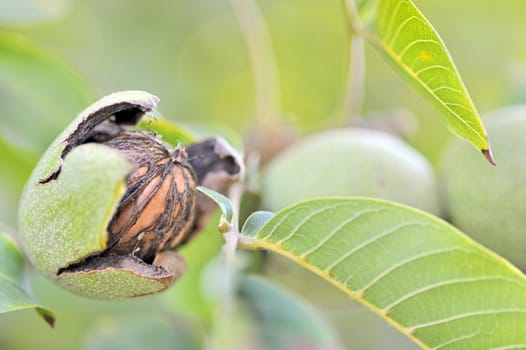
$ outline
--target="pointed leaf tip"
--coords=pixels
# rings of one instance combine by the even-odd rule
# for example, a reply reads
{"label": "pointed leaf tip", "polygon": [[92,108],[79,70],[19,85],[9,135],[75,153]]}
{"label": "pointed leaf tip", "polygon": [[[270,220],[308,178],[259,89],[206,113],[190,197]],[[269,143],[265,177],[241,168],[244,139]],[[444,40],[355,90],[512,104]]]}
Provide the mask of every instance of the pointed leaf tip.
{"label": "pointed leaf tip", "polygon": [[37,311],[38,313],[51,328],[54,328],[55,322],[55,317],[53,314],[46,310],[41,308],[38,308]]}
{"label": "pointed leaf tip", "polygon": [[218,205],[222,212],[223,215],[227,220],[230,224],[233,218],[234,210],[231,202],[228,198],[221,194],[217,192],[202,186],[197,186],[196,189],[214,201]]}
{"label": "pointed leaf tip", "polygon": [[481,151],[484,156],[488,161],[491,165],[496,166],[496,163],[491,152],[491,149],[489,148],[487,149],[482,149]]}

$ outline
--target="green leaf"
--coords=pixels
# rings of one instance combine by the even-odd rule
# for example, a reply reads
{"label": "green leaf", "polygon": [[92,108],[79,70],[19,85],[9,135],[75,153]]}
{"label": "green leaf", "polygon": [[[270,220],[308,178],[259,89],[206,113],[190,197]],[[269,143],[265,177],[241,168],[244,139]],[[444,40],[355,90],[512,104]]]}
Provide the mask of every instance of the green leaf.
{"label": "green leaf", "polygon": [[9,141],[13,143],[38,154],[42,152],[51,142],[74,118],[82,109],[92,101],[92,93],[86,82],[68,65],[51,53],[20,36],[0,31],[0,103],[2,109],[0,117],[0,134]]}
{"label": "green leaf", "polygon": [[416,87],[417,91],[431,100],[441,113],[450,128],[460,136],[470,141],[473,145],[484,153],[488,160],[492,161],[486,132],[474,105],[446,47],[436,31],[410,0],[380,0],[371,24],[366,30],[366,37],[394,66],[406,79]]}
{"label": "green leaf", "polygon": [[218,205],[221,210],[223,215],[229,223],[232,221],[233,215],[233,208],[231,203],[229,199],[223,195],[217,192],[201,186],[198,186],[197,189],[198,190],[207,196],[211,199]]}
{"label": "green leaf", "polygon": [[244,236],[248,237],[255,236],[261,228],[268,220],[274,216],[274,213],[269,211],[258,211],[251,214],[247,219],[243,225],[241,232]]}
{"label": "green leaf", "polygon": [[334,330],[320,312],[306,304],[296,297],[274,286],[264,279],[252,276],[240,278],[238,289],[240,297],[245,301],[252,317],[258,325],[257,329],[261,340],[268,349],[299,349],[308,344],[308,348],[317,349],[343,349]]}
{"label": "green leaf", "polygon": [[192,339],[186,330],[176,328],[173,322],[159,316],[151,315],[142,317],[130,317],[112,318],[106,317],[99,320],[95,327],[88,335],[86,345],[86,349],[91,350],[128,350],[157,349],[161,350],[182,349],[199,349],[197,342]]}
{"label": "green leaf", "polygon": [[506,349],[526,347],[526,280],[524,275],[511,264],[472,240],[444,221],[415,209],[386,201],[363,198],[341,198],[335,197],[302,202],[279,212],[262,227],[251,243],[240,246],[251,249],[263,248],[281,254],[317,274],[367,307],[425,349]]}
{"label": "green leaf", "polygon": [[174,146],[178,146],[180,144],[187,144],[195,142],[195,136],[191,133],[183,128],[165,119],[159,119],[156,117],[143,117],[137,127],[138,129],[154,131],[160,135],[164,141]]}
{"label": "green leaf", "polygon": [[215,312],[213,321],[207,333],[207,349],[266,349],[259,338],[255,336],[256,324],[242,304],[238,302],[240,298],[232,299],[225,298],[224,297],[217,301],[220,302],[218,310]]}
{"label": "green leaf", "polygon": [[15,243],[7,234],[0,233],[0,314],[18,310],[31,309],[35,309],[40,316],[49,324],[53,327],[54,321],[54,315],[48,310],[32,302],[31,298],[27,294],[22,287],[24,275],[24,260],[22,255]]}

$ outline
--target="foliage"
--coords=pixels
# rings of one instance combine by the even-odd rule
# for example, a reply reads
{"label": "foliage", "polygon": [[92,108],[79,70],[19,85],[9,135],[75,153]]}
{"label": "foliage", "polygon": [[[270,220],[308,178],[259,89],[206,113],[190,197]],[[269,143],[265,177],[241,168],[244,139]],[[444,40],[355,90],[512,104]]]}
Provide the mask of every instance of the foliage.
{"label": "foliage", "polygon": [[52,313],[46,309],[32,302],[31,299],[23,289],[24,262],[23,257],[17,246],[8,235],[4,233],[0,233],[0,280],[1,284],[0,293],[0,313],[28,309],[32,308],[52,326],[54,323],[54,317]]}
{"label": "foliage", "polygon": [[[450,151],[439,178],[433,173],[451,136],[448,128],[472,144],[492,162],[489,140],[493,141],[493,128],[485,128],[477,111],[524,100],[524,46],[508,44],[523,41],[521,27],[525,4],[517,1],[496,8],[491,1],[431,2],[404,0],[329,0],[321,7],[318,1],[166,1],[155,3],[49,1],[46,6],[25,0],[14,3],[0,2],[0,221],[10,235],[0,234],[0,348],[13,349],[41,347],[99,349],[145,347],[170,348],[175,342],[184,348],[299,348],[380,348],[471,349],[525,348],[525,275],[505,260],[520,261],[520,232],[509,223],[524,215],[520,205],[507,206],[505,212],[476,209],[477,198],[493,198],[488,206],[521,193],[524,182],[500,180],[489,185],[477,176],[495,171],[474,150]],[[243,136],[247,162],[247,178],[224,196],[205,188],[198,189],[221,206],[223,217],[214,217],[202,234],[181,249],[189,265],[186,274],[168,293],[126,303],[89,301],[61,291],[31,270],[24,276],[23,258],[12,238],[18,239],[16,215],[24,184],[47,146],[97,96],[130,88],[150,91],[161,98],[160,108],[137,127],[156,132],[171,145],[186,144],[207,135],[221,134],[238,147]],[[91,185],[78,189],[81,197],[64,197],[51,208],[37,208],[43,197],[24,199],[35,206],[24,218],[32,224],[51,215],[54,220],[99,231],[107,222],[106,208],[127,169],[92,144],[77,148],[77,166],[67,179],[71,189],[83,181],[86,171],[80,171],[84,157],[97,157],[100,176],[112,171],[112,183],[94,177]],[[371,145],[347,151],[331,133],[318,130],[343,126],[389,130],[397,146],[378,153]],[[489,179],[508,179],[523,164],[519,143],[497,127],[495,137],[498,176]],[[33,313],[9,312],[31,308],[51,323],[54,314],[33,302],[32,294],[58,316],[53,333]],[[34,244],[61,244],[41,223],[43,236]],[[84,212],[68,213],[68,202],[86,200]],[[410,191],[423,182],[427,189],[423,200],[415,200]],[[506,26],[488,27],[487,17],[506,19]],[[217,220],[226,243],[221,254]],[[468,195],[458,194],[466,183],[473,186]],[[292,267],[297,265],[315,273],[303,275]],[[450,219],[476,241],[444,221]],[[370,323],[367,313],[377,315],[382,322]],[[506,223],[495,226],[477,223],[481,214],[484,222]],[[402,158],[402,148],[417,156]],[[350,298],[365,306],[367,312],[357,308]],[[304,132],[317,132],[312,138],[303,138]],[[274,285],[296,290],[296,296]],[[444,204],[443,188],[451,201]],[[33,293],[24,292],[28,280]],[[479,245],[478,240],[503,256]],[[357,198],[356,194],[384,198]],[[396,77],[404,78],[413,91]],[[280,254],[292,262],[278,260]],[[423,102],[414,92],[432,103]]]}

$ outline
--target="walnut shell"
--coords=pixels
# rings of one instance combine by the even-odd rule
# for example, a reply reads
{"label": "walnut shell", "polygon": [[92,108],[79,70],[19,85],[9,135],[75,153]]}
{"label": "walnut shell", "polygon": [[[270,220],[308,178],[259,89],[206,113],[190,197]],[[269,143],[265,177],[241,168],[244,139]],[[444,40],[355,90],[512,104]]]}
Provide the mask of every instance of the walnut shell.
{"label": "walnut shell", "polygon": [[161,142],[154,134],[138,131],[123,131],[113,138],[107,140],[103,144],[117,150],[125,155],[127,159],[133,163],[135,169],[128,178],[126,192],[122,198],[118,208],[109,225],[108,254],[123,255],[129,254],[140,258],[145,261],[152,261],[156,253],[171,248],[175,247],[185,240],[193,227],[196,215],[196,180],[193,170],[186,160],[186,152],[181,148],[171,150]]}

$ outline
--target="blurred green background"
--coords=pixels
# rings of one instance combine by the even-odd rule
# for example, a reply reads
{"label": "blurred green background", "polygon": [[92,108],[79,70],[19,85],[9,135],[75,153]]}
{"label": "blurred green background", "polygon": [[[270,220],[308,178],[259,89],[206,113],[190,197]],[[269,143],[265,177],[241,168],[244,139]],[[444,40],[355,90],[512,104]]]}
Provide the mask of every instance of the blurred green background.
{"label": "blurred green background", "polygon": [[[278,108],[256,121],[256,86],[248,46],[230,1],[198,0],[194,1],[164,0],[149,2],[130,1],[0,0],[0,224],[0,228],[16,236],[16,214],[17,200],[26,178],[43,150],[77,113],[100,96],[119,90],[145,89],[161,98],[159,108],[162,115],[184,125],[212,125],[230,129],[243,136],[269,119],[298,134],[351,123],[366,123],[396,116],[401,123],[411,125],[404,137],[436,166],[444,147],[454,136],[448,131],[437,112],[408,86],[374,50],[366,45],[366,78],[362,116],[353,120],[343,113],[347,72],[349,34],[342,0],[259,0],[258,4],[274,51],[264,53],[276,61]],[[160,296],[119,303],[91,301],[75,297],[58,289],[32,271],[30,281],[36,300],[55,311],[58,321],[53,331],[30,311],[0,315],[0,349],[91,349],[116,348],[114,336],[121,339],[138,334],[158,348],[233,348],[252,338],[254,348],[263,346],[251,337],[250,328],[237,313],[223,327],[217,327],[219,302],[201,292],[210,277],[200,273],[220,251],[221,239],[212,227],[184,250],[191,270],[170,292]],[[482,113],[504,105],[526,102],[526,2],[511,0],[497,6],[493,1],[430,1],[414,0],[416,4],[440,33],[451,53],[478,110]],[[260,259],[256,265],[270,279],[302,296],[306,301],[317,306],[338,332],[338,341],[349,349],[417,349],[379,319],[314,277],[279,259],[251,254]],[[263,142],[273,143],[271,136],[261,135]],[[237,336],[239,343],[228,343]],[[145,344],[134,343],[138,349]]]}

